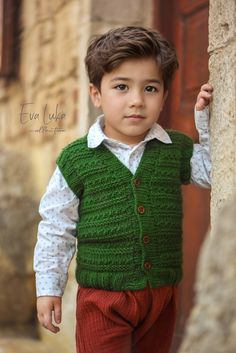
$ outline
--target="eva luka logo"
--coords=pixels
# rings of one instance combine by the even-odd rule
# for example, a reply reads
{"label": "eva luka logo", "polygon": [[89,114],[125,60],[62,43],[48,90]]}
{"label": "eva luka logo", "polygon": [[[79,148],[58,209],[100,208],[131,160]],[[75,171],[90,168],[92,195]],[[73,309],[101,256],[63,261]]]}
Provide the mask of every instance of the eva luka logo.
{"label": "eva luka logo", "polygon": [[51,133],[55,134],[59,132],[63,132],[66,130],[61,126],[66,118],[66,114],[62,111],[59,110],[59,106],[57,103],[54,111],[52,112],[49,111],[48,104],[45,105],[41,114],[33,110],[34,103],[22,103],[20,111],[20,122],[22,126],[29,126],[29,132],[47,133]]}

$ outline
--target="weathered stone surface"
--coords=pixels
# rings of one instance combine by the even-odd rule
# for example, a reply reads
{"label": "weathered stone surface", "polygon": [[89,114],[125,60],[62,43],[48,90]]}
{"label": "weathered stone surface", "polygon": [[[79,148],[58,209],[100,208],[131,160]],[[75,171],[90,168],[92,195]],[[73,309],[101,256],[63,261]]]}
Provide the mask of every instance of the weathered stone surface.
{"label": "weathered stone surface", "polygon": [[129,0],[128,4],[126,0],[113,1],[109,0],[97,0],[91,2],[91,14],[92,20],[99,21],[104,21],[120,23],[130,21],[130,25],[133,22],[142,22],[150,11],[152,5],[152,1],[148,0],[145,1],[141,0]]}
{"label": "weathered stone surface", "polygon": [[215,223],[218,211],[222,207],[224,203],[232,194],[232,190],[235,186],[235,177],[236,171],[235,156],[236,152],[235,143],[236,119],[236,48],[236,44],[234,45],[230,45],[222,51],[216,52],[213,53],[210,58],[209,66],[211,74],[210,81],[214,87],[214,100],[211,111],[211,145],[213,166],[212,191],[212,213],[212,226]]}
{"label": "weathered stone surface", "polygon": [[35,296],[34,281],[32,265],[32,256],[35,240],[35,224],[38,219],[37,212],[37,208],[32,196],[33,190],[30,191],[30,187],[29,176],[30,170],[22,155],[16,153],[5,149],[0,149],[0,183],[1,187],[0,200],[0,264],[1,268],[0,275],[0,326],[32,322],[34,316]]}
{"label": "weathered stone surface", "polygon": [[0,339],[0,353],[55,353],[55,351],[52,351],[48,349],[45,345],[37,340],[25,339],[16,339],[10,338],[8,339]]}
{"label": "weathered stone surface", "polygon": [[235,37],[236,33],[236,20],[235,22],[236,14],[236,4],[235,0],[211,0],[210,3],[209,31],[209,51],[224,47],[228,43]]}
{"label": "weathered stone surface", "polygon": [[199,264],[196,288],[196,303],[192,312],[189,320],[185,339],[178,353],[235,353],[236,349],[236,251],[236,231],[235,227],[236,209],[236,194],[233,199],[228,205],[224,207],[219,217],[214,231],[211,237],[207,238],[202,250]]}

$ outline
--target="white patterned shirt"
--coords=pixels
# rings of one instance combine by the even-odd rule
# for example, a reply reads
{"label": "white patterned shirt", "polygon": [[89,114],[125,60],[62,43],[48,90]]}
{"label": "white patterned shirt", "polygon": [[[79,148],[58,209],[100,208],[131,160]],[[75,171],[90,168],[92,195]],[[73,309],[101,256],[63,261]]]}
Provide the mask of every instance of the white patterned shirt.
{"label": "white patterned shirt", "polygon": [[[76,249],[76,224],[79,220],[78,208],[80,200],[76,196],[69,187],[66,181],[57,167],[40,202],[39,212],[42,218],[38,228],[38,238],[34,255],[34,269],[36,273],[36,284],[37,296],[62,296],[64,292],[68,277],[68,269]],[[89,130],[87,138],[88,148],[95,148],[103,143],[134,175],[142,156],[147,142],[153,139],[157,139],[167,144],[172,143],[170,137],[160,125],[155,123],[149,131],[144,140],[135,146],[131,146],[107,137],[103,131],[104,122],[103,116],[99,116],[96,121]],[[211,162],[209,148],[209,110],[207,106],[203,111],[195,111],[195,124],[199,134],[199,144],[194,144],[193,153],[191,160],[191,183],[195,184],[201,187],[209,188],[211,184]]]}

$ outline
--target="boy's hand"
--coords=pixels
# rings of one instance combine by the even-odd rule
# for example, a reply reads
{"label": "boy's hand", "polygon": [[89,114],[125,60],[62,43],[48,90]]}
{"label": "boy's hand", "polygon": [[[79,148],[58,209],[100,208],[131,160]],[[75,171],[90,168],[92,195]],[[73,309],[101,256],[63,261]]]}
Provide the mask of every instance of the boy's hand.
{"label": "boy's hand", "polygon": [[[56,324],[61,324],[61,297],[53,296],[43,296],[37,298],[37,305],[38,319],[41,325],[45,328],[49,330],[54,333],[56,333],[60,331],[59,327],[54,325],[53,322],[54,320]],[[53,312],[54,314],[51,313]]]}
{"label": "boy's hand", "polygon": [[213,91],[213,87],[211,84],[207,83],[202,86],[200,91],[197,97],[197,100],[195,105],[195,109],[198,111],[205,109],[209,104],[212,101],[213,97],[212,95]]}

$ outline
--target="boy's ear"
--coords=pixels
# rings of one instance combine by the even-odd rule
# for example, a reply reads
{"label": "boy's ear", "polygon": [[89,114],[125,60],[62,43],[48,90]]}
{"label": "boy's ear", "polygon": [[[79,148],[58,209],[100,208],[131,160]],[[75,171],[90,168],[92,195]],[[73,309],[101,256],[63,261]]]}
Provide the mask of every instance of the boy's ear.
{"label": "boy's ear", "polygon": [[101,106],[101,94],[99,90],[94,84],[90,83],[89,86],[89,92],[92,102],[93,103],[95,107],[100,108]]}

